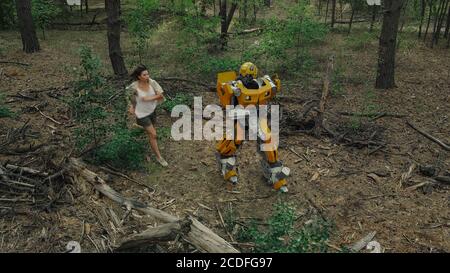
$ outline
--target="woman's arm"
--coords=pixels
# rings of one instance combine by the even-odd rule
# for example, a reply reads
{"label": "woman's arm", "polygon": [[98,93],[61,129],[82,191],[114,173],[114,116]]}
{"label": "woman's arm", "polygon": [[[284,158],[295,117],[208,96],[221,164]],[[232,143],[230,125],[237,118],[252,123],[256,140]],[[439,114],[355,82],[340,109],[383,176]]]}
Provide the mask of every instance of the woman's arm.
{"label": "woman's arm", "polygon": [[164,98],[162,94],[158,94],[156,95],[143,97],[142,100],[144,101],[148,101],[159,100]]}
{"label": "woman's arm", "polygon": [[131,103],[131,104],[128,111],[130,111],[128,112],[134,115],[135,114],[136,102],[137,93],[135,89],[131,95],[130,95],[129,99]]}

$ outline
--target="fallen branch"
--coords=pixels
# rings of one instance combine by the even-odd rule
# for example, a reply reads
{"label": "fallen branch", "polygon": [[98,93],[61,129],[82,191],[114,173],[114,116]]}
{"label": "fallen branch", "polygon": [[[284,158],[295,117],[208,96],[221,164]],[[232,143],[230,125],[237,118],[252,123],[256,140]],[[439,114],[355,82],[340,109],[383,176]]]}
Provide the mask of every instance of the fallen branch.
{"label": "fallen branch", "polygon": [[243,30],[239,32],[230,32],[227,34],[234,35],[243,35],[252,33],[256,32],[260,32],[264,30],[263,29],[259,27],[257,28],[255,28]]}
{"label": "fallen branch", "polygon": [[434,180],[445,184],[450,185],[450,177],[446,176],[437,176],[433,178],[435,179]]}
{"label": "fallen branch", "polygon": [[403,185],[405,183],[411,178],[412,174],[416,167],[416,164],[414,163],[412,163],[406,172],[401,175],[399,182],[398,188],[400,189]]}
{"label": "fallen branch", "polygon": [[328,58],[328,61],[324,79],[321,98],[319,104],[319,108],[317,112],[317,116],[315,117],[315,121],[314,132],[316,136],[319,136],[323,129],[323,119],[326,105],[328,100],[330,89],[332,85],[332,78],[334,67],[334,57],[333,55]]}
{"label": "fallen branch", "polygon": [[26,63],[19,62],[9,61],[0,61],[0,63],[7,64],[15,64],[25,66],[30,66],[30,64]]}
{"label": "fallen branch", "polygon": [[[106,182],[95,173],[87,169],[86,165],[78,159],[74,158],[69,158],[68,169],[72,171],[74,175],[78,175],[84,178],[88,182],[93,185],[95,189],[114,201],[131,209],[133,208],[166,223],[181,221],[180,219],[163,211],[150,207],[143,203],[122,196],[106,184]],[[216,234],[193,217],[188,217],[192,222],[190,231],[186,236],[188,240],[200,250],[205,252],[222,253],[239,253],[232,245]]]}
{"label": "fallen branch", "polygon": [[[351,22],[349,21],[334,21],[335,24],[348,24]],[[353,20],[352,23],[358,23],[367,22],[367,20],[366,19],[362,19],[360,20]]]}
{"label": "fallen branch", "polygon": [[5,167],[10,170],[17,171],[19,171],[34,175],[45,176],[43,177],[48,176],[48,173],[39,171],[28,167],[22,167],[14,165],[8,164]]}
{"label": "fallen branch", "polygon": [[440,140],[434,137],[428,133],[420,129],[413,124],[409,121],[406,121],[407,125],[408,125],[415,130],[424,136],[433,141],[439,145],[447,151],[450,151],[450,146],[444,143]]}
{"label": "fallen branch", "polygon": [[36,106],[34,108],[39,111],[41,115],[55,123],[59,125],[62,125],[62,123],[57,121],[51,117],[46,115]]}
{"label": "fallen branch", "polygon": [[149,186],[144,183],[142,183],[136,180],[131,178],[128,176],[124,174],[110,169],[105,167],[100,166],[99,168],[112,174],[115,175],[122,177],[126,179],[139,185],[147,188],[153,190],[151,191],[155,191],[155,189],[150,186]]}
{"label": "fallen branch", "polygon": [[134,235],[129,238],[124,240],[116,250],[123,250],[132,248],[136,248],[142,246],[155,243],[160,242],[172,241],[176,239],[177,235],[183,235],[187,234],[190,230],[191,221],[189,219],[163,224],[153,228],[150,228],[141,233]]}
{"label": "fallen branch", "polygon": [[352,250],[357,252],[361,250],[371,241],[372,241],[376,234],[376,231],[373,231],[357,242],[350,247]]}
{"label": "fallen branch", "polygon": [[413,191],[419,188],[430,184],[432,182],[425,181],[409,187],[404,190],[409,191]]}
{"label": "fallen branch", "polygon": [[408,116],[403,114],[388,113],[382,112],[384,113],[365,113],[351,112],[347,112],[343,111],[345,112],[338,112],[338,114],[346,116],[366,117],[380,118],[381,117],[389,117],[402,118]]}
{"label": "fallen branch", "polygon": [[294,151],[292,147],[287,148],[298,157],[301,158],[302,158],[309,162],[310,162],[310,161],[306,156],[302,154],[303,155],[298,154],[295,150]]}
{"label": "fallen branch", "polygon": [[228,236],[229,236],[232,242],[234,242],[234,238],[232,236],[228,231],[223,218],[219,208],[220,207],[216,206],[218,212],[219,218],[220,216],[221,223]]}

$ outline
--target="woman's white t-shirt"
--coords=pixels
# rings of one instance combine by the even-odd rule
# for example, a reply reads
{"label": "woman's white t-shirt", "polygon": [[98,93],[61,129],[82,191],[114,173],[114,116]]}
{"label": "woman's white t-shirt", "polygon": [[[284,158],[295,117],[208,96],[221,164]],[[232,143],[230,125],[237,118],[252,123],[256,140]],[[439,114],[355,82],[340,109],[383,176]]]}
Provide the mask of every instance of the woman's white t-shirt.
{"label": "woman's white t-shirt", "polygon": [[149,89],[147,90],[148,91],[140,89],[136,84],[135,88],[137,92],[137,94],[135,112],[137,118],[142,118],[151,114],[154,112],[158,103],[157,100],[148,101],[144,101],[143,98],[147,96],[153,96],[157,94],[151,85],[149,85]]}

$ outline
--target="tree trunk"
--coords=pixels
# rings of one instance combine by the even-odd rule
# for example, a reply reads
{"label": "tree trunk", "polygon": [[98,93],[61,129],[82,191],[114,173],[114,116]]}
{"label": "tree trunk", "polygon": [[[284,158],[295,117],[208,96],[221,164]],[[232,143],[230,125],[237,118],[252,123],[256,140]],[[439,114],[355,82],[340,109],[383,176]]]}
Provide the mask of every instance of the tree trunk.
{"label": "tree trunk", "polygon": [[449,34],[450,28],[450,5],[448,11],[447,15],[447,19],[445,31],[444,36],[445,37],[447,38]]}
{"label": "tree trunk", "polygon": [[419,28],[418,38],[420,38],[422,33],[422,29],[423,21],[425,14],[425,9],[426,7],[425,0],[421,0],[421,16]]}
{"label": "tree trunk", "polygon": [[425,41],[427,36],[430,24],[432,13],[432,11],[433,1],[431,0],[427,3],[429,3],[429,14],[428,18],[427,25],[424,37],[424,41]]}
{"label": "tree trunk", "polygon": [[437,46],[440,37],[442,26],[443,28],[444,21],[448,6],[450,1],[449,0],[445,0],[443,4],[444,4],[440,12],[439,18],[438,21],[437,28],[435,32],[434,41]]}
{"label": "tree trunk", "polygon": [[146,246],[160,242],[164,242],[171,241],[175,240],[177,236],[181,234],[185,236],[190,230],[190,226],[192,222],[188,219],[185,219],[160,225],[146,230],[138,234],[133,235],[130,237],[124,240],[116,250],[118,251]]}
{"label": "tree trunk", "polygon": [[318,16],[322,15],[321,14],[322,4],[322,0],[318,0]]}
{"label": "tree trunk", "polygon": [[237,2],[233,2],[231,7],[228,13],[226,20],[226,32],[228,32],[229,27],[231,23],[233,17],[236,9],[237,7]]}
{"label": "tree trunk", "polygon": [[[67,167],[71,176],[83,178],[80,182],[86,181],[93,186],[96,190],[112,200],[130,209],[134,209],[144,213],[144,214],[152,216],[158,220],[167,223],[179,222],[181,219],[163,211],[149,206],[143,203],[130,198],[126,198],[106,184],[104,180],[95,173],[89,170],[85,164],[81,160],[74,158],[70,158]],[[188,218],[190,222],[190,230],[185,236],[189,241],[202,252],[223,253],[240,253],[233,246],[204,225],[194,218],[189,216]],[[154,229],[143,236],[136,239],[143,239],[152,232],[152,238],[158,237],[161,239],[166,236],[163,234],[168,234],[167,230],[161,233],[161,228],[157,229]],[[164,227],[169,227],[169,230],[174,230],[172,225]],[[160,236],[154,234],[156,233]]]}
{"label": "tree trunk", "polygon": [[448,39],[447,42],[447,48],[450,48],[450,33],[447,38]]}
{"label": "tree trunk", "polygon": [[406,20],[406,14],[407,10],[408,0],[405,0],[404,6],[403,7],[403,11],[402,20],[399,32],[402,32],[403,30],[404,25]]}
{"label": "tree trunk", "polygon": [[327,0],[326,8],[325,17],[325,23],[326,25],[328,14],[329,8],[329,4],[330,0]]}
{"label": "tree trunk", "polygon": [[38,39],[36,33],[35,27],[32,16],[31,9],[31,0],[16,0],[16,9],[21,37],[22,41],[23,49],[26,53],[31,53],[39,51],[40,47]]}
{"label": "tree trunk", "polygon": [[257,8],[256,1],[253,1],[253,14],[254,14],[253,18],[253,22],[256,22],[257,14]]}
{"label": "tree trunk", "polygon": [[377,9],[377,5],[373,5],[372,10],[372,17],[370,27],[370,32],[374,31],[373,30],[374,25],[376,18]]}
{"label": "tree trunk", "polygon": [[120,31],[121,33],[119,14],[120,0],[105,0],[105,6],[108,18],[107,21],[107,33],[109,49],[109,54],[111,62],[115,75],[122,76],[120,77],[127,75],[127,71],[122,54],[120,43]]}
{"label": "tree trunk", "polygon": [[332,6],[331,10],[332,8],[331,15],[331,28],[335,27],[334,26],[335,21],[336,5],[336,0],[331,0],[332,2]]}
{"label": "tree trunk", "polygon": [[226,15],[227,9],[227,0],[220,0],[220,4],[219,15],[221,22],[221,33],[220,37],[222,48],[223,49],[226,47],[227,43],[227,30],[226,26],[227,20],[227,13]]}
{"label": "tree trunk", "polygon": [[439,13],[441,8],[442,0],[438,2],[438,6],[436,11],[434,15],[433,29],[432,36],[430,44],[430,47],[433,48],[434,43],[435,39],[437,24]]}
{"label": "tree trunk", "polygon": [[88,4],[88,0],[85,0],[85,8],[86,14],[88,14],[88,10],[89,8]]}
{"label": "tree trunk", "polygon": [[247,12],[248,4],[248,0],[243,0],[243,14],[244,22],[247,22]]}
{"label": "tree trunk", "polygon": [[351,16],[349,23],[348,35],[349,34],[350,34],[353,21],[355,10],[356,9],[354,9],[352,4],[350,4],[351,6],[352,11]]}
{"label": "tree trunk", "polygon": [[395,87],[395,64],[396,42],[401,11],[404,0],[385,0],[383,8],[384,12],[382,29],[379,41],[379,48],[378,67],[375,87],[378,89],[387,89]]}

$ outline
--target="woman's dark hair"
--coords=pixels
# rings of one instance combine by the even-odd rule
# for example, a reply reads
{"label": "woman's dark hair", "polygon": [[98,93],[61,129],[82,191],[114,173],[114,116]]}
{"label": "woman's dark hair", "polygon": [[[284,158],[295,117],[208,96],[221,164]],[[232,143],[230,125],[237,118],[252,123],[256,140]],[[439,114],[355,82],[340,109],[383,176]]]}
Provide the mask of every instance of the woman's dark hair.
{"label": "woman's dark hair", "polygon": [[130,75],[133,80],[139,80],[139,78],[138,78],[141,74],[143,71],[147,70],[147,67],[146,66],[141,64],[142,65],[138,65],[131,74],[132,75]]}

